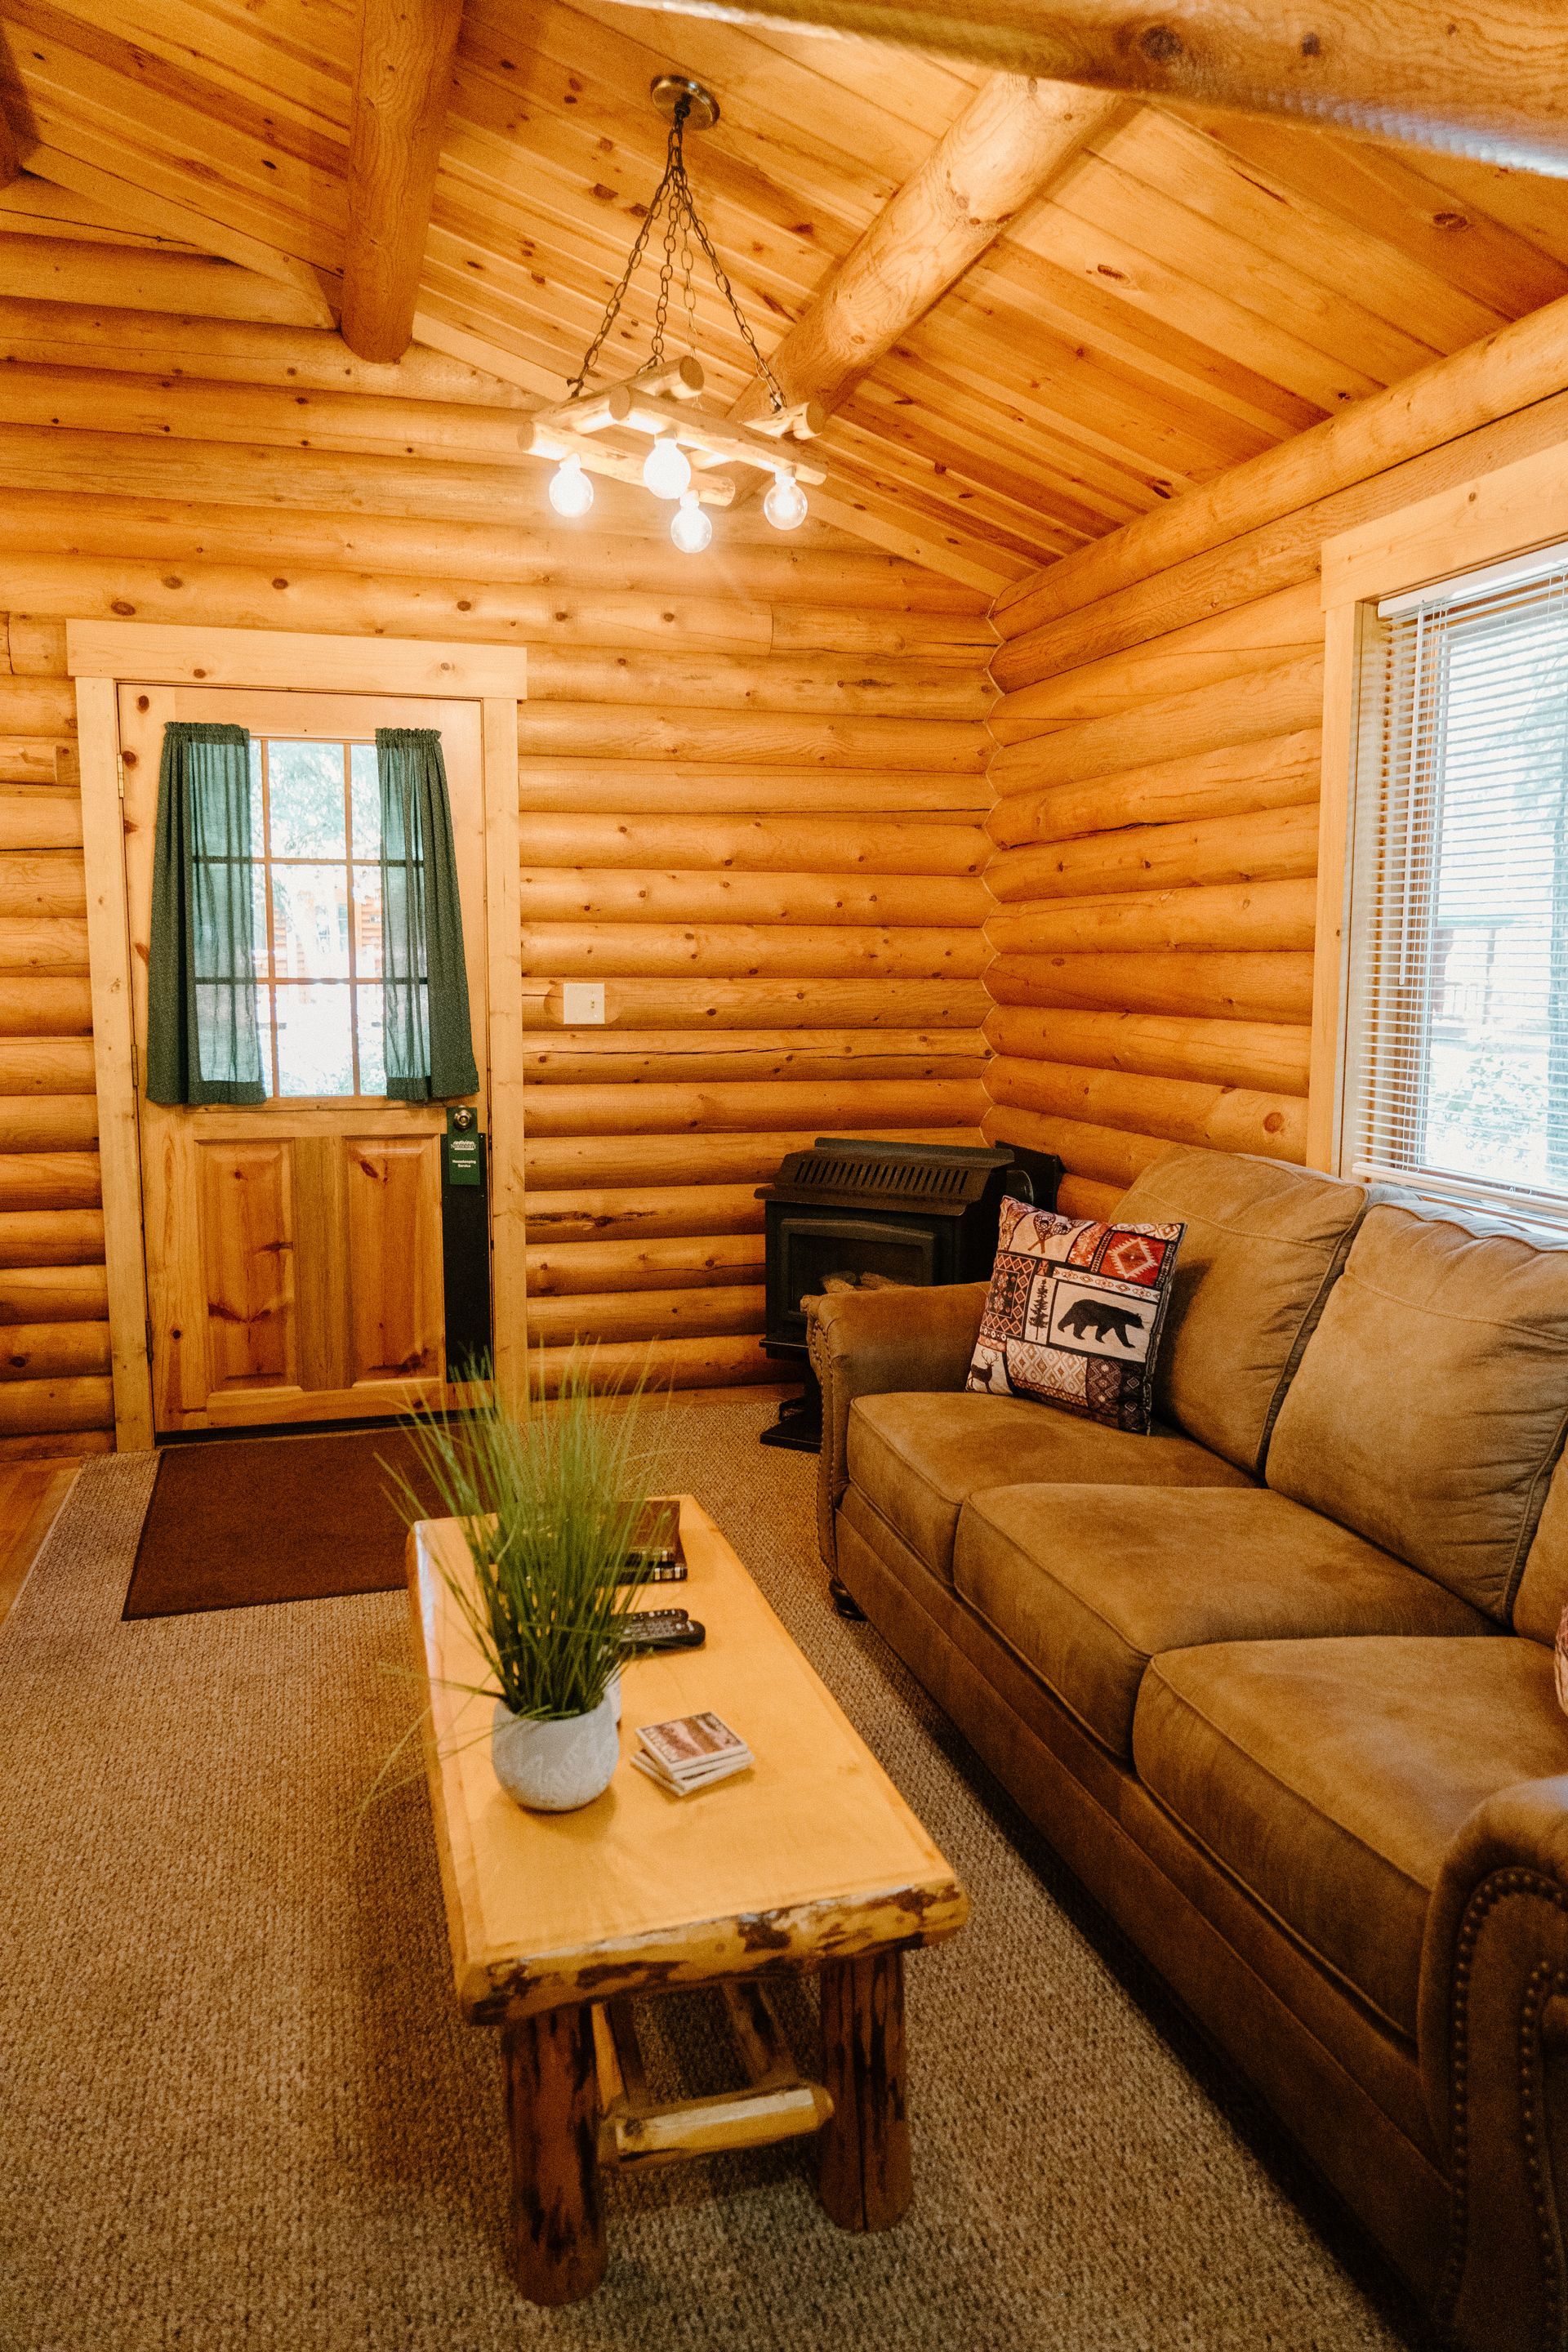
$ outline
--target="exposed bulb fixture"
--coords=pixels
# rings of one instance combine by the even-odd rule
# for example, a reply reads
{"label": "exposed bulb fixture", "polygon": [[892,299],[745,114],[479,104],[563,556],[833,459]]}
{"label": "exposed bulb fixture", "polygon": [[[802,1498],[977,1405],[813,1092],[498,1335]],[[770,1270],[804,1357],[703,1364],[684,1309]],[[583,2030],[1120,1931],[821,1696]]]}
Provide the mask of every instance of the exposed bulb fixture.
{"label": "exposed bulb fixture", "polygon": [[548,494],[552,509],[563,517],[577,518],[586,513],[593,506],[595,494],[592,479],[584,471],[579,457],[574,454],[564,457],[549,482]]}
{"label": "exposed bulb fixture", "polygon": [[677,441],[668,434],[660,434],[655,439],[643,466],[642,477],[645,486],[655,495],[667,499],[679,499],[690,484],[691,469],[689,460]]}
{"label": "exposed bulb fixture", "polygon": [[763,499],[763,512],[772,525],[782,530],[795,529],[805,520],[808,510],[806,496],[791,470],[786,466],[776,468],[773,484]]}
{"label": "exposed bulb fixture", "polygon": [[[805,488],[828,479],[800,446],[823,435],[826,412],[810,398],[791,403],[748,321],[699,211],[685,163],[685,131],[710,130],[720,118],[719,101],[701,84],[680,73],[660,73],[649,94],[669,128],[664,173],[646,207],[626,262],[564,397],[534,415],[519,436],[521,446],[558,464],[548,487],[551,505],[561,516],[581,518],[594,504],[593,475],[640,482],[648,493],[673,505],[670,540],[682,553],[700,554],[714,542],[710,509],[734,499],[739,487],[733,474],[713,474],[714,466],[753,469],[773,483],[763,502],[767,520],[781,531],[796,529],[807,517]],[[723,413],[701,405],[705,373],[696,350],[699,312],[694,270],[700,261],[712,275],[714,289],[755,368],[746,398]],[[624,382],[605,382],[600,373],[606,350],[617,354],[634,338],[621,313],[641,264],[658,256],[653,331],[646,358]],[[665,340],[672,320],[681,320],[688,351],[677,357]]]}
{"label": "exposed bulb fixture", "polygon": [[670,537],[677,548],[689,554],[700,554],[707,549],[712,539],[712,521],[700,504],[696,490],[689,489],[681,494],[678,509],[671,521]]}

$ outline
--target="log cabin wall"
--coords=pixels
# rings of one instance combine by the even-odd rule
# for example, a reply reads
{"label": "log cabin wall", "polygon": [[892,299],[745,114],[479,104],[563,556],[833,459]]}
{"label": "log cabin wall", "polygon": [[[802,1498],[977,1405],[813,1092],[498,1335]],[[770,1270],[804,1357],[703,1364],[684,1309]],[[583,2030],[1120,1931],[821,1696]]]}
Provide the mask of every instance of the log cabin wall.
{"label": "log cabin wall", "polygon": [[997,600],[994,732],[992,892],[987,1137],[1060,1151],[1069,1171],[1062,1202],[1075,1213],[1106,1213],[1142,1167],[1179,1142],[1302,1161],[1306,1158],[1323,677],[1321,548],[1324,540],[1568,439],[1568,306],[1560,303],[1047,569]]}
{"label": "log cabin wall", "polygon": [[[706,558],[679,556],[651,499],[605,483],[585,523],[563,529],[544,503],[547,467],[515,456],[520,393],[428,352],[383,369],[351,361],[335,335],[99,311],[91,365],[83,365],[79,308],[5,303],[0,561],[9,668],[0,675],[0,1454],[107,1447],[111,1423],[72,686],[65,676],[65,622],[105,618],[527,643],[531,699],[521,708],[523,956],[532,1030],[527,1096],[531,1340],[559,1350],[581,1335],[688,1385],[763,1379],[760,1183],[790,1145],[823,1130],[980,1139],[983,1042],[989,681],[988,595],[813,524],[786,542],[752,509],[721,519]],[[605,983],[605,1025],[564,1029],[560,984],[579,978]],[[72,365],[52,363],[49,333],[69,321]]]}
{"label": "log cabin wall", "polygon": [[107,1293],[96,1142],[97,1125],[73,689],[64,676],[63,625],[16,618],[0,627],[0,1456],[104,1449],[112,1423]]}

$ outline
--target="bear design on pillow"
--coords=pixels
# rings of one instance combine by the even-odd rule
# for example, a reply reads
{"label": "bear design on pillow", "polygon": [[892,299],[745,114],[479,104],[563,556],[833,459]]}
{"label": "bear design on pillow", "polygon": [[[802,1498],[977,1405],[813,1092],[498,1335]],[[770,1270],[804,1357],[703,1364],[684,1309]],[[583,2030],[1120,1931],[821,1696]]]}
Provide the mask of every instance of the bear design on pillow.
{"label": "bear design on pillow", "polygon": [[1131,1352],[1134,1347],[1131,1332],[1142,1333],[1145,1328],[1144,1317],[1131,1308],[1121,1308],[1105,1302],[1079,1299],[1061,1317],[1058,1328],[1081,1339],[1090,1329],[1095,1339],[1103,1343],[1109,1335]]}

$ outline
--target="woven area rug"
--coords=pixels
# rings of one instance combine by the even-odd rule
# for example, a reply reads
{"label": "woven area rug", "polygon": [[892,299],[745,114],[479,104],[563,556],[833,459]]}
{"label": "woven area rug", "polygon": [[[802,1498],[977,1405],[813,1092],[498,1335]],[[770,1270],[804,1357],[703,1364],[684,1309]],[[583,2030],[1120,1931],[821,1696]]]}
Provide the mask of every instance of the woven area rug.
{"label": "woven area rug", "polygon": [[310,1435],[210,1440],[163,1448],[136,1552],[123,1613],[129,1619],[403,1589],[406,1524],[396,1502],[393,1474],[400,1472],[436,1506],[419,1455],[403,1429],[382,1427]]}
{"label": "woven area rug", "polygon": [[[404,1601],[386,1594],[126,1623],[119,1614],[152,1480],[153,1456],[90,1459],[0,1639],[0,2339],[4,2352],[1344,2352],[1405,2342],[1405,2311],[1350,2230],[1052,1862],[873,1633],[833,1617],[812,1533],[813,1461],[756,1446],[773,1407],[736,1402],[673,1415],[662,1478],[700,1495],[973,1892],[969,1929],[909,1965],[917,2204],[899,2230],[868,2239],[839,2234],[818,2210],[799,2147],[610,2182],[608,2280],[592,2303],[541,2313],[516,2295],[504,2266],[506,2166],[495,2042],[458,2021],[448,1989],[440,1895],[424,1788],[410,1783],[354,1824],[372,1775],[412,1714]],[[723,2058],[705,1995],[660,2005],[654,2066],[700,2089]]]}

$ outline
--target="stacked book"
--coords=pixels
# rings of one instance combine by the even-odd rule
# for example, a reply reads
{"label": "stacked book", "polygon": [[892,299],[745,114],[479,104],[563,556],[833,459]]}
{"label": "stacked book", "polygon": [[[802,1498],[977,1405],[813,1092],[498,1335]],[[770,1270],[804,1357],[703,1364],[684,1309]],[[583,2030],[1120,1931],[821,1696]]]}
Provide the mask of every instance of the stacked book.
{"label": "stacked book", "polygon": [[633,1763],[668,1792],[683,1797],[748,1769],[755,1759],[745,1742],[716,1715],[708,1711],[638,1728],[643,1751],[633,1755]]}

